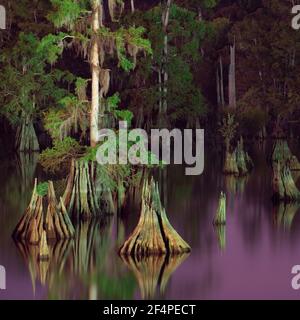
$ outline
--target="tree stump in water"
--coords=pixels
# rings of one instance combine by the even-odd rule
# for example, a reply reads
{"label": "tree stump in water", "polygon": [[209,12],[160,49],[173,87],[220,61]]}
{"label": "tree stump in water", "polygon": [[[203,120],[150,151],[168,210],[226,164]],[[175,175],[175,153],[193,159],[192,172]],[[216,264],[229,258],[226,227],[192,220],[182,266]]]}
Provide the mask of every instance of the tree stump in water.
{"label": "tree stump in water", "polygon": [[214,225],[225,225],[226,223],[226,196],[222,191],[219,200],[219,202],[217,212],[213,222]]}
{"label": "tree stump in water", "polygon": [[[13,233],[13,237],[18,240],[22,240],[31,244],[35,245],[40,243],[44,230],[48,239],[66,239],[74,237],[75,230],[69,217],[62,201],[58,204],[55,194],[52,180],[48,182],[48,193],[47,197],[38,194],[37,187],[37,179],[35,179],[34,187],[30,203],[15,229]],[[44,200],[48,202],[47,212],[44,215],[43,208],[43,204]]]}
{"label": "tree stump in water", "polygon": [[243,138],[241,137],[236,149],[236,157],[237,165],[239,172],[239,176],[243,176],[249,173],[249,170],[253,168],[253,164],[252,160],[249,155],[244,149],[244,147]]}
{"label": "tree stump in water", "polygon": [[274,167],[278,163],[280,163],[282,167],[283,166],[287,165],[288,166],[290,170],[295,171],[300,170],[300,165],[299,161],[296,156],[293,155],[290,149],[286,140],[277,140],[273,149],[272,156],[272,162]]}
{"label": "tree stump in water", "polygon": [[244,176],[249,173],[250,169],[253,167],[253,163],[248,153],[244,151],[244,145],[242,137],[241,137],[236,148],[232,153],[228,150],[227,149],[226,154],[225,161],[223,171],[224,173],[229,175]]}
{"label": "tree stump in water", "polygon": [[273,165],[273,184],[272,182],[273,190],[273,196],[274,200],[281,201],[287,201],[285,202],[294,201],[300,201],[300,192],[297,187],[293,179],[290,168],[289,169],[288,165],[283,165],[279,162],[275,165]]}
{"label": "tree stump in water", "polygon": [[72,160],[70,173],[68,179],[67,186],[63,198],[63,202],[68,213],[72,216],[77,219],[82,219],[91,218],[97,216],[100,212],[99,203],[96,195],[94,183],[93,178],[94,174],[94,170],[93,163],[90,164],[84,161],[78,161]]}
{"label": "tree stump in water", "polygon": [[190,252],[190,247],[173,228],[167,218],[165,210],[161,204],[158,186],[152,178],[151,181],[145,180],[142,193],[142,207],[139,221],[134,231],[120,249],[120,255],[144,256],[166,254],[180,254],[186,252]]}

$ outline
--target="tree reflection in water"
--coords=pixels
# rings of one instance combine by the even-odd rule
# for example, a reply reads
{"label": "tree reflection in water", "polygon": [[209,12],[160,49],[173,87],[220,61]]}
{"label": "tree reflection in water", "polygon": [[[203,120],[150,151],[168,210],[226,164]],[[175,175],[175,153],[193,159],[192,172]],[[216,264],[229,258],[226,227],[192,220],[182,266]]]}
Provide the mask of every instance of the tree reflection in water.
{"label": "tree reflection in water", "polygon": [[170,277],[174,272],[187,258],[191,254],[186,253],[184,254],[167,256],[169,255],[153,255],[146,257],[121,256],[121,258],[127,266],[134,274],[136,278],[137,282],[139,286],[142,299],[149,299],[160,298],[164,294]]}

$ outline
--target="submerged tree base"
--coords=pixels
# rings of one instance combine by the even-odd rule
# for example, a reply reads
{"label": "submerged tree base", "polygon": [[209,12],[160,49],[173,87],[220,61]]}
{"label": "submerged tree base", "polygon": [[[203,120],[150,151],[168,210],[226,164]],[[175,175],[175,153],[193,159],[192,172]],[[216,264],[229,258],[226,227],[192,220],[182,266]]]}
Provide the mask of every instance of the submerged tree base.
{"label": "submerged tree base", "polygon": [[278,164],[273,165],[273,200],[276,201],[286,201],[284,202],[300,201],[300,192],[297,187],[292,176],[290,168],[286,165],[282,166],[280,162],[276,163]]}
{"label": "submerged tree base", "polygon": [[13,233],[13,237],[17,240],[21,240],[33,245],[40,244],[44,231],[47,239],[52,239],[56,240],[63,239],[74,238],[75,230],[63,204],[62,199],[58,205],[52,181],[49,181],[47,186],[48,190],[47,199],[48,205],[46,215],[43,211],[43,206],[45,196],[38,193],[37,178],[35,182],[31,200],[29,205],[16,227]]}
{"label": "submerged tree base", "polygon": [[84,161],[75,161],[74,158],[71,162],[71,167],[66,189],[63,197],[63,201],[68,213],[72,216],[77,219],[82,218],[82,219],[95,217],[99,214],[99,208],[94,185],[93,181],[94,169],[93,164],[90,164]]}
{"label": "submerged tree base", "polygon": [[226,152],[225,161],[223,171],[223,173],[228,175],[243,176],[247,175],[252,168],[253,168],[253,164],[252,160],[249,155],[244,149],[244,145],[242,137],[241,138],[236,148],[232,153],[228,150]]}
{"label": "submerged tree base", "polygon": [[274,167],[277,163],[280,163],[282,167],[283,166],[287,165],[291,171],[296,171],[300,170],[300,164],[298,158],[294,155],[292,153],[286,140],[277,140],[273,148],[272,157],[272,162]]}
{"label": "submerged tree base", "polygon": [[168,254],[172,255],[175,254],[179,254],[192,251],[190,247],[180,236],[171,225],[161,204],[158,186],[152,178],[150,181],[145,180],[143,188],[142,205],[140,219],[134,231],[120,249],[120,255],[144,256]]}

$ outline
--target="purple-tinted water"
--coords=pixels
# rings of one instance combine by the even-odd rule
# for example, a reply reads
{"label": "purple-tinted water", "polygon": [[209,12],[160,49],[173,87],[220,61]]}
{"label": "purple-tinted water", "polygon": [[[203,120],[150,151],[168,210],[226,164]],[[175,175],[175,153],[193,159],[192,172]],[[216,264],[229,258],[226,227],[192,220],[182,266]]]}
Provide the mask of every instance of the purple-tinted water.
{"label": "purple-tinted water", "polygon": [[[91,255],[84,256],[82,251],[78,257],[72,247],[65,260],[54,261],[44,272],[27,258],[22,255],[10,236],[13,229],[29,201],[32,183],[24,181],[24,175],[16,162],[2,162],[1,167],[2,176],[0,190],[0,265],[5,266],[7,275],[7,290],[0,290],[0,299],[37,299],[60,298],[65,299],[114,298],[213,299],[300,299],[300,291],[293,290],[291,286],[291,267],[300,263],[300,212],[296,206],[284,207],[273,207],[271,200],[271,174],[265,160],[265,153],[258,147],[251,153],[255,160],[255,169],[249,177],[243,180],[232,179],[221,174],[221,160],[218,154],[211,153],[207,159],[204,174],[197,177],[188,177],[184,175],[184,169],[179,167],[169,167],[166,174],[160,174],[160,180],[163,200],[166,205],[169,218],[174,227],[192,247],[191,254],[180,261],[151,260],[140,266],[139,273],[131,264],[126,265],[118,256],[116,251],[123,238],[133,230],[138,218],[136,210],[127,209],[119,221],[113,218],[97,227]],[[211,223],[217,207],[219,194],[222,189],[227,193],[227,224],[224,230],[216,230]],[[165,267],[162,278],[155,276]],[[167,270],[165,265],[174,267]]]}

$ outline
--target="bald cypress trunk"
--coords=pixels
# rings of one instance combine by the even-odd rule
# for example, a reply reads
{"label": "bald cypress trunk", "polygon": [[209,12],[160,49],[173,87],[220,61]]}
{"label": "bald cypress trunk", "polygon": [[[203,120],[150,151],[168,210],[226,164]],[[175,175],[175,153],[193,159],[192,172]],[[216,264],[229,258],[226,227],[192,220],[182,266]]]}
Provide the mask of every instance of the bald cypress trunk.
{"label": "bald cypress trunk", "polygon": [[223,63],[221,55],[219,59],[220,75],[220,101],[222,106],[224,107],[225,105],[224,88],[224,84],[223,69]]}
{"label": "bald cypress trunk", "polygon": [[235,72],[236,74],[235,57],[235,53],[236,47],[234,42],[233,46],[230,47],[230,58],[229,77],[229,106],[233,108],[236,108],[236,77]]}
{"label": "bald cypress trunk", "polygon": [[[92,147],[96,146],[98,139],[98,132],[99,110],[99,99],[100,101],[99,86],[100,82],[99,77],[100,73],[99,54],[100,54],[99,45],[95,36],[92,42],[91,55],[91,59],[92,85],[92,100],[91,104],[90,125],[90,143]],[[95,35],[102,26],[102,0],[92,0],[92,9],[93,13],[92,18],[92,30]]]}
{"label": "bald cypress trunk", "polygon": [[131,12],[134,13],[135,11],[135,5],[134,0],[131,0]]}
{"label": "bald cypress trunk", "polygon": [[162,61],[162,72],[161,70],[162,78],[162,110],[163,118],[165,118],[167,113],[168,105],[167,97],[168,93],[168,83],[169,75],[167,70],[168,50],[168,30],[167,30],[169,23],[170,10],[172,2],[172,0],[167,0],[164,8],[162,14],[162,24],[164,36],[163,56]]}

